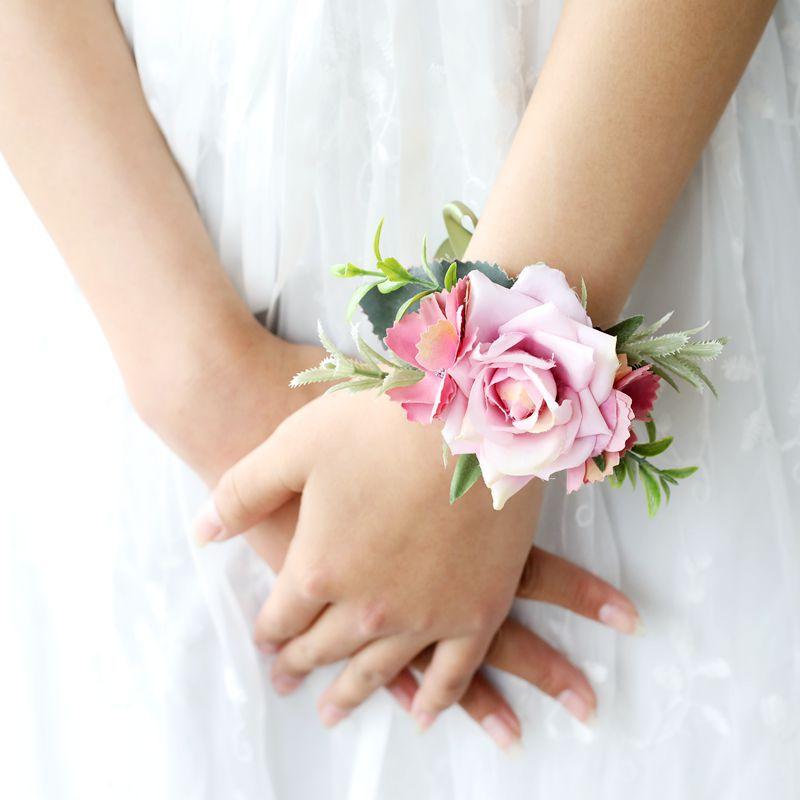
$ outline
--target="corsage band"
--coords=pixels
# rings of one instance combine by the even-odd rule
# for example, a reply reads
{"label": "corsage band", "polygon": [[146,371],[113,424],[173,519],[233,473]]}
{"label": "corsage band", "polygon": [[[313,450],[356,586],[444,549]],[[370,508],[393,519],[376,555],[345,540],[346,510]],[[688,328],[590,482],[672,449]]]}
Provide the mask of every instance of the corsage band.
{"label": "corsage band", "polygon": [[[458,458],[449,496],[452,503],[482,477],[498,510],[533,478],[544,480],[565,471],[568,492],[607,478],[612,485],[621,486],[627,478],[635,488],[638,478],[645,489],[649,515],[654,515],[675,484],[694,473],[697,467],[661,468],[650,461],[670,447],[673,437],[658,438],[652,412],[662,381],[678,390],[677,380],[717,393],[698,363],[718,356],[727,340],[721,338],[701,340],[695,338],[708,324],[686,331],[661,333],[672,312],[648,326],[642,316],[632,316],[605,330],[594,327],[586,311],[588,291],[582,279],[580,296],[570,287],[563,272],[543,263],[530,264],[513,280],[498,265],[460,260],[471,236],[462,223],[466,217],[476,224],[476,216],[460,202],[444,208],[448,237],[429,263],[424,240],[421,267],[404,268],[395,258],[383,258],[380,247],[382,220],[374,236],[375,269],[365,269],[348,262],[331,268],[335,276],[368,278],[353,294],[346,314],[349,322],[360,306],[384,350],[371,347],[353,326],[357,358],[338,350],[319,326],[320,341],[329,354],[319,366],[294,376],[292,387],[325,380],[336,383],[327,391],[376,389],[402,405],[409,420],[424,424],[440,421],[445,449]],[[643,423],[646,439],[640,440],[634,428],[634,422]]]}

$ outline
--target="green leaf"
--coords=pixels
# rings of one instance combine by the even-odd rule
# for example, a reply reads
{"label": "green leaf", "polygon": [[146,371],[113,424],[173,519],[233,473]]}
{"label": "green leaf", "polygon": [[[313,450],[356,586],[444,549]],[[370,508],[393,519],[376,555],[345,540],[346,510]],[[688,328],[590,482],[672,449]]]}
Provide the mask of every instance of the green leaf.
{"label": "green leaf", "polygon": [[655,358],[673,355],[683,347],[688,341],[688,336],[684,333],[671,333],[626,343],[624,350],[634,361],[638,362],[647,357]]}
{"label": "green leaf", "polygon": [[450,291],[457,282],[458,262],[454,260],[446,272],[444,279],[444,287],[446,291]]}
{"label": "green leaf", "polygon": [[680,388],[672,377],[663,369],[655,363],[651,363],[651,372],[657,375],[672,387],[676,391],[680,392]]}
{"label": "green leaf", "polygon": [[395,322],[398,322],[412,306],[419,303],[423,298],[432,293],[433,290],[425,290],[414,295],[403,303],[398,310],[395,317]]}
{"label": "green leaf", "polygon": [[363,299],[372,289],[383,281],[374,281],[365,283],[358,287],[351,296],[346,311],[346,321],[351,321],[356,310]]}
{"label": "green leaf", "polygon": [[379,261],[377,265],[379,269],[386,277],[390,281],[406,283],[410,282],[414,279],[409,272],[400,263],[397,259],[391,257]]}
{"label": "green leaf", "polygon": [[643,315],[636,315],[621,321],[610,328],[606,329],[605,333],[612,336],[616,336],[617,340],[617,347],[619,351],[620,344],[624,344],[628,340],[644,321]]}
{"label": "green leaf", "polygon": [[614,467],[612,476],[608,479],[610,484],[611,485],[616,488],[621,487],[625,480],[626,474],[624,459]]}
{"label": "green leaf", "polygon": [[380,242],[383,224],[384,224],[384,218],[381,218],[378,224],[374,237],[373,244],[373,248],[376,260],[380,262],[383,260],[381,255],[380,248]]}
{"label": "green leaf", "polygon": [[453,503],[467,492],[478,479],[481,475],[480,465],[477,458],[474,454],[466,454],[458,457],[451,482],[450,493],[450,503]]}
{"label": "green leaf", "polygon": [[685,358],[693,358],[707,360],[711,360],[717,358],[721,353],[728,340],[725,336],[717,339],[694,342],[688,344],[680,351],[680,355]]}
{"label": "green leaf", "polygon": [[627,475],[632,486],[635,490],[637,484],[638,466],[638,462],[631,458],[624,458]]}
{"label": "green leaf", "polygon": [[378,283],[377,284],[378,291],[382,294],[389,294],[397,291],[408,285],[408,281],[391,281],[387,279]]}
{"label": "green leaf", "polygon": [[637,339],[643,339],[653,335],[657,331],[671,318],[674,312],[670,311],[662,317],[656,322],[638,331],[634,338]]}
{"label": "green leaf", "polygon": [[419,382],[424,376],[424,372],[416,369],[397,369],[386,376],[382,383],[380,390],[381,394],[393,389],[409,386]]}
{"label": "green leaf", "polygon": [[339,264],[333,265],[330,269],[331,273],[336,277],[348,278],[360,276],[380,276],[381,273],[374,271],[361,268],[349,262],[345,264]]}
{"label": "green leaf", "polygon": [[601,453],[600,455],[594,457],[593,460],[595,464],[601,472],[605,470],[606,466],[606,460],[604,454]]}
{"label": "green leaf", "polygon": [[[353,325],[351,332],[354,341],[361,355],[367,360],[377,365],[382,365],[392,370],[410,368],[408,364],[397,357],[392,352],[388,357],[372,348],[361,336],[357,325]],[[377,368],[382,369],[378,366]]]}
{"label": "green leaf", "polygon": [[650,457],[658,455],[666,450],[673,441],[673,437],[669,436],[659,440],[645,443],[636,443],[631,449],[638,455],[646,457]]}
{"label": "green leaf", "polygon": [[668,503],[670,499],[671,492],[669,484],[664,478],[663,476],[659,476],[659,481],[667,502]]}
{"label": "green leaf", "polygon": [[581,304],[584,310],[586,310],[588,301],[588,297],[587,288],[583,277],[581,277]]}
{"label": "green leaf", "polygon": [[453,260],[462,258],[472,237],[472,233],[463,225],[466,218],[470,220],[474,229],[478,222],[478,217],[470,208],[460,201],[454,201],[446,205],[443,210],[443,216],[448,237],[439,247],[435,255],[436,258]]}
{"label": "green leaf", "polygon": [[422,246],[422,268],[431,282],[437,286],[437,288],[441,288],[441,285],[431,269],[427,255],[427,236],[424,236]]}
{"label": "green leaf", "polygon": [[661,500],[661,492],[655,475],[649,466],[645,461],[640,464],[640,472],[643,484],[646,491],[648,514],[650,517],[654,517],[658,510]]}
{"label": "green leaf", "polygon": [[[412,284],[408,284],[389,294],[382,294],[376,291],[367,293],[360,302],[361,306],[370,322],[375,335],[379,340],[383,341],[389,328],[395,324],[397,313],[402,305],[419,293],[419,287]],[[498,266],[484,262],[458,262],[458,279],[462,278],[472,271],[477,270],[484,274],[494,283],[510,288],[513,282]],[[434,261],[429,264],[436,283],[440,286],[444,284],[444,277],[452,262]],[[426,274],[420,267],[412,267],[408,270],[412,276],[422,282],[428,281]],[[413,302],[404,313],[409,313],[416,310]]]}
{"label": "green leaf", "polygon": [[645,426],[647,431],[648,437],[648,442],[654,442],[656,439],[656,426],[654,421],[650,420],[651,421],[647,421]]}
{"label": "green leaf", "polygon": [[663,357],[653,358],[659,365],[669,370],[689,383],[695,388],[701,390],[704,383],[710,388],[715,397],[717,396],[716,389],[700,368],[695,364],[676,355],[668,355]]}
{"label": "green leaf", "polygon": [[372,389],[379,389],[381,385],[381,380],[377,378],[367,377],[360,377],[348,380],[330,387],[325,394],[331,394],[340,391],[346,390],[355,393]]}
{"label": "green leaf", "polygon": [[320,366],[307,369],[300,372],[293,376],[289,384],[290,388],[295,388],[314,383],[330,381],[339,379],[336,374],[335,369],[320,365]]}
{"label": "green leaf", "polygon": [[689,477],[699,470],[697,466],[691,466],[689,467],[664,469],[660,471],[666,475],[679,480]]}

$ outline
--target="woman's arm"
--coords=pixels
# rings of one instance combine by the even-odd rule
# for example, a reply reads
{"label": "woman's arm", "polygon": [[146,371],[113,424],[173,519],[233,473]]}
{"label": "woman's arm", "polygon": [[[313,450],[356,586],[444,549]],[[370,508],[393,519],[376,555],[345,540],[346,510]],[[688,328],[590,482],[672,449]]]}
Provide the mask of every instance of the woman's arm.
{"label": "woman's arm", "polygon": [[[133,401],[141,415],[194,467],[211,479],[270,432],[280,418],[309,398],[295,393],[276,413],[268,401],[276,385],[284,388],[299,364],[313,364],[317,349],[293,348],[266,333],[255,321],[223,271],[185,183],[146,104],[131,55],[109,0],[7,0],[0,15],[0,148],[82,288],[109,341]],[[247,403],[241,414],[257,437],[233,430],[233,405]],[[246,396],[239,378],[260,379],[264,385]],[[227,408],[226,421],[218,414],[219,408]]]}
{"label": "woman's arm", "polygon": [[567,0],[547,59],[504,166],[494,186],[466,257],[495,261],[513,273],[539,259],[566,272],[572,285],[579,285],[582,275],[588,284],[591,319],[603,328],[615,322],[641,267],[742,74],[770,16],[776,0],[671,0],[665,3],[648,0]]}

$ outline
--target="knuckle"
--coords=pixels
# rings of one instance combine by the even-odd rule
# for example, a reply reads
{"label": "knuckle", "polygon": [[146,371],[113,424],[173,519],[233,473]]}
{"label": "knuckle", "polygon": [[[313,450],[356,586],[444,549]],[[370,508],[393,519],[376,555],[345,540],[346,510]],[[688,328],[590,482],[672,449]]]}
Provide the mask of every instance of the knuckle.
{"label": "knuckle", "polygon": [[379,601],[368,605],[359,612],[359,630],[363,636],[371,637],[379,634],[385,630],[387,617],[387,613],[385,603]]}
{"label": "knuckle", "polygon": [[384,668],[380,665],[367,663],[363,663],[354,665],[353,674],[354,681],[359,689],[370,690],[384,685],[391,679],[392,675]]}
{"label": "knuckle", "polygon": [[587,609],[592,606],[592,600],[594,593],[594,581],[589,575],[580,575],[575,577],[572,588],[572,598],[575,608],[580,609]]}
{"label": "knuckle", "polygon": [[303,671],[308,671],[324,663],[324,655],[320,648],[311,642],[301,642],[296,643],[291,660],[293,664]]}
{"label": "knuckle", "polygon": [[565,673],[557,657],[550,656],[546,658],[540,666],[539,674],[537,682],[538,687],[547,694],[551,695],[555,695],[559,694],[565,683]]}
{"label": "knuckle", "polygon": [[330,577],[328,571],[323,567],[319,565],[305,567],[299,578],[298,587],[300,594],[304,599],[312,601],[324,600],[328,595],[330,584]]}

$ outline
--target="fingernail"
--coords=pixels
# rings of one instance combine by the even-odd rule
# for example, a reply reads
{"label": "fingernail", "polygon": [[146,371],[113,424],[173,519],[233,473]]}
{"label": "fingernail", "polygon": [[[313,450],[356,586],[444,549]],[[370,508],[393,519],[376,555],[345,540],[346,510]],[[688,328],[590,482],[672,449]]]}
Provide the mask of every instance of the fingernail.
{"label": "fingernail", "polygon": [[482,727],[501,749],[506,750],[510,750],[518,741],[518,737],[508,724],[506,720],[498,713],[491,713],[484,718],[481,723]]}
{"label": "fingernail", "polygon": [[412,713],[416,722],[420,732],[425,732],[434,722],[437,716],[424,710],[418,710]]}
{"label": "fingernail", "polygon": [[332,727],[348,716],[348,712],[337,706],[326,702],[320,709],[320,718],[323,724],[327,727]]}
{"label": "fingernail", "polygon": [[272,676],[272,682],[274,687],[278,693],[283,695],[292,692],[302,683],[302,679],[293,676],[282,674]]}
{"label": "fingernail", "polygon": [[570,714],[584,724],[589,724],[592,720],[594,715],[591,706],[575,691],[568,689],[558,695],[557,699]]}
{"label": "fingernail", "polygon": [[598,613],[598,618],[605,624],[621,633],[630,635],[639,633],[642,628],[640,620],[637,614],[630,610],[614,604],[609,603],[602,606]]}
{"label": "fingernail", "polygon": [[501,706],[497,712],[505,721],[514,733],[517,739],[521,739],[522,732],[520,723],[518,719],[510,709]]}
{"label": "fingernail", "polygon": [[277,646],[270,642],[257,642],[256,645],[259,651],[265,655],[272,655],[276,653],[278,649]]}
{"label": "fingernail", "polygon": [[406,686],[393,686],[389,688],[390,693],[396,698],[405,711],[410,711],[413,703],[413,694]]}
{"label": "fingernail", "polygon": [[224,538],[225,532],[220,517],[213,499],[213,497],[209,497],[203,505],[196,518],[193,525],[194,537],[197,545],[201,547],[212,541],[216,541],[220,539]]}

